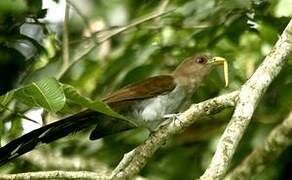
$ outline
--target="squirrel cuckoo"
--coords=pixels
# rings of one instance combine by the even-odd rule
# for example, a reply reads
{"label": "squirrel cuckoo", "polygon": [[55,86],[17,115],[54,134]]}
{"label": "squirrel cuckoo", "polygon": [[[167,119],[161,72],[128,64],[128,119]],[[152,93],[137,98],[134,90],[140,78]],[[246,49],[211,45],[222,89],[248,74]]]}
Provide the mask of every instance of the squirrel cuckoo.
{"label": "squirrel cuckoo", "polygon": [[[94,129],[89,136],[90,140],[98,139],[105,136],[137,127],[145,127],[152,131],[156,130],[162,122],[166,120],[165,115],[177,113],[181,105],[192,95],[203,79],[207,76],[214,65],[223,64],[226,72],[227,63],[225,59],[220,57],[214,57],[206,55],[195,55],[185,60],[176,68],[172,74],[155,76],[136,83],[131,84],[104,97],[103,101],[108,104],[111,108],[127,118],[129,121],[118,119],[90,110],[86,110],[54,122],[32,131],[12,141],[0,148],[0,166],[19,156],[34,149],[40,143],[48,143],[64,137],[72,133],[91,128]],[[226,86],[228,82],[225,76]]]}

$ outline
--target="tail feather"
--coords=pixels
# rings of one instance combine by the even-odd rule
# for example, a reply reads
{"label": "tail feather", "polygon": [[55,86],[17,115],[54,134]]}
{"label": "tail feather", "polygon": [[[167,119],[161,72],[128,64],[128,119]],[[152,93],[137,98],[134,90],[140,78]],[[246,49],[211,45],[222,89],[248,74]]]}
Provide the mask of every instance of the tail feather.
{"label": "tail feather", "polygon": [[95,124],[97,124],[95,128],[91,133],[89,137],[90,140],[95,140],[106,136],[120,132],[126,131],[137,127],[135,125],[128,121],[124,121],[120,119],[116,119],[110,118],[112,119],[108,119],[105,121],[99,121]]}
{"label": "tail feather", "polygon": [[40,143],[49,143],[56,140],[66,136],[72,133],[77,132],[95,125],[99,118],[101,114],[93,111],[85,111],[66,118],[53,123],[49,124],[38,129],[32,131],[12,141],[6,145],[0,148],[0,166],[17,157],[23,154],[32,150]]}

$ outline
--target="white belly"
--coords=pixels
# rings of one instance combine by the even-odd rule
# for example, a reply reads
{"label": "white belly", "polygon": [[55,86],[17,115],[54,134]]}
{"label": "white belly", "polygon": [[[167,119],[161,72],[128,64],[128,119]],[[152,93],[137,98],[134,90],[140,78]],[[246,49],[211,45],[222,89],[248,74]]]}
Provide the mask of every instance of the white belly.
{"label": "white belly", "polygon": [[180,88],[175,88],[173,91],[168,94],[164,95],[157,96],[157,97],[145,100],[134,105],[134,112],[132,117],[131,118],[136,125],[140,127],[145,127],[151,130],[156,130],[160,123],[165,120],[164,115],[168,114],[177,113],[177,111],[184,100],[186,96],[186,93]]}

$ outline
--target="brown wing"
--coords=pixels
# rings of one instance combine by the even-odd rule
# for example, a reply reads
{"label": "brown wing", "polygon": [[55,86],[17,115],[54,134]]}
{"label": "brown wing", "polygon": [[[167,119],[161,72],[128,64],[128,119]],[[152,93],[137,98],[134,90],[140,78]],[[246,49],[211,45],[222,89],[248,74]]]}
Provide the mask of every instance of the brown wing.
{"label": "brown wing", "polygon": [[164,94],[174,89],[176,85],[175,81],[173,77],[169,75],[159,75],[161,76],[157,76],[146,79],[146,80],[131,84],[121,89],[106,96],[103,100],[104,102],[109,104],[118,102],[135,100],[149,98],[159,95]]}

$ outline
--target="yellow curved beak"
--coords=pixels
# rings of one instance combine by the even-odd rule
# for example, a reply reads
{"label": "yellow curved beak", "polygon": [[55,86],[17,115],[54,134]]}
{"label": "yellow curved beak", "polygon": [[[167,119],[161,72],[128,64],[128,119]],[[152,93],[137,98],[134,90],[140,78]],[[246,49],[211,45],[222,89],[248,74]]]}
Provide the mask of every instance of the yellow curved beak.
{"label": "yellow curved beak", "polygon": [[221,65],[223,64],[224,70],[225,88],[226,86],[227,88],[229,83],[228,70],[228,62],[225,58],[221,57],[213,57],[211,61],[208,62],[211,63],[217,63]]}

